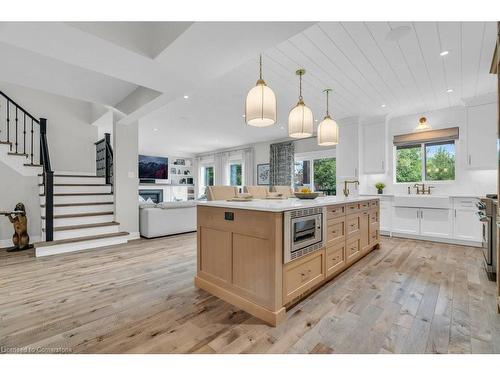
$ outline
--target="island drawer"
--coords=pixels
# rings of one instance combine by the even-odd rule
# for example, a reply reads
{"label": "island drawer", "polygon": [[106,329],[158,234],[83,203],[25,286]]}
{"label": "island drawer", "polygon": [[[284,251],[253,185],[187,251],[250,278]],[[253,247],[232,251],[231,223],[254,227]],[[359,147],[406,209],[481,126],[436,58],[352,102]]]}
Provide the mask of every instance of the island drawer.
{"label": "island drawer", "polygon": [[371,227],[370,233],[369,244],[372,245],[378,242],[379,240],[379,231],[377,226],[377,229],[373,228],[373,230]]}
{"label": "island drawer", "polygon": [[346,215],[348,215],[359,212],[360,206],[359,202],[355,203],[350,203],[346,205]]}
{"label": "island drawer", "polygon": [[285,304],[289,302],[323,281],[325,277],[324,267],[325,261],[324,263],[325,250],[323,249],[309,255],[287,264],[285,267],[283,277],[283,300]]}
{"label": "island drawer", "polygon": [[348,240],[346,243],[346,247],[345,251],[346,261],[349,264],[353,263],[356,259],[358,259],[361,255],[360,237],[359,237]]}
{"label": "island drawer", "polygon": [[374,201],[370,201],[370,208],[375,208],[379,207],[379,201],[377,200],[372,200]]}
{"label": "island drawer", "polygon": [[370,207],[370,202],[368,201],[364,201],[359,203],[360,210],[363,211],[368,210]]}
{"label": "island drawer", "polygon": [[359,235],[360,231],[361,218],[360,214],[353,214],[355,215],[350,215],[346,217],[346,233],[347,237],[350,237]]}
{"label": "island drawer", "polygon": [[344,216],[339,218],[327,220],[327,224],[326,233],[327,245],[330,245],[345,241],[345,227],[346,221]]}
{"label": "island drawer", "polygon": [[341,243],[333,246],[328,246],[326,249],[326,275],[327,277],[332,275],[343,269],[346,263],[345,258],[345,244]]}
{"label": "island drawer", "polygon": [[336,205],[334,206],[328,206],[326,207],[327,215],[327,219],[337,218],[338,217],[345,216],[345,205]]}
{"label": "island drawer", "polygon": [[377,210],[373,210],[373,209],[369,211],[370,217],[370,224],[377,224],[379,221],[379,211]]}

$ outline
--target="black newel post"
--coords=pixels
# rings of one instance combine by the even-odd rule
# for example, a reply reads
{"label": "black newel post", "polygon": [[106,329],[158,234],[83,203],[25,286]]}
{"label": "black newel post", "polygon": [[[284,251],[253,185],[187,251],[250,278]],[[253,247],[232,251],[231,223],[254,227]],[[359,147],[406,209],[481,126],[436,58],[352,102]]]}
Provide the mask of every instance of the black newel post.
{"label": "black newel post", "polygon": [[54,189],[53,178],[53,172],[51,168],[49,153],[46,135],[47,129],[47,120],[44,118],[40,118],[40,160],[43,167],[43,171],[45,199],[45,241],[53,241],[53,223],[54,211],[53,194]]}

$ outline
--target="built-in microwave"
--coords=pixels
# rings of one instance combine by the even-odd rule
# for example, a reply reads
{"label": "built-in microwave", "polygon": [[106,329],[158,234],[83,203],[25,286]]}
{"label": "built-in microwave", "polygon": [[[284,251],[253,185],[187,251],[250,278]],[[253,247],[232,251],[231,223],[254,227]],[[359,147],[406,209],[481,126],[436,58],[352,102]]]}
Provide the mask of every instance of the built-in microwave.
{"label": "built-in microwave", "polygon": [[284,263],[287,263],[300,257],[322,248],[325,236],[324,230],[325,226],[323,222],[326,216],[326,210],[322,207],[316,207],[312,208],[302,209],[284,212]]}

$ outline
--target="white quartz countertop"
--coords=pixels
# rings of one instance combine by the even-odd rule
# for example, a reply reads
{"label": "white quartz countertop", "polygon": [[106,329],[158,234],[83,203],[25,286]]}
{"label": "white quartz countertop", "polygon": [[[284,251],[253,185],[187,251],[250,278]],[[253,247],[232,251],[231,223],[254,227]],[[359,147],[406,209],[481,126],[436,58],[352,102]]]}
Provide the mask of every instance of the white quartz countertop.
{"label": "white quartz countertop", "polygon": [[337,204],[347,203],[370,200],[368,197],[356,196],[346,198],[342,197],[329,196],[327,197],[318,197],[315,199],[310,200],[294,198],[290,198],[285,200],[259,199],[255,199],[251,201],[244,202],[236,201],[223,201],[225,200],[214,201],[198,202],[199,206],[219,207],[233,209],[243,209],[259,211],[277,212],[281,212],[305,208],[318,207]]}

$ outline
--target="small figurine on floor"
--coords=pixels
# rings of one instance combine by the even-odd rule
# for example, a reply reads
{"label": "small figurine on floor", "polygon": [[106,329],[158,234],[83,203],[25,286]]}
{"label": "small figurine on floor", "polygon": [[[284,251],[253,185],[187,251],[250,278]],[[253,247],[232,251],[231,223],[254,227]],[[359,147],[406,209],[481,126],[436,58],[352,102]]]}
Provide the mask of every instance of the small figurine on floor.
{"label": "small figurine on floor", "polygon": [[27,232],[27,218],[25,210],[25,207],[23,203],[18,203],[16,206],[14,211],[9,213],[5,213],[5,216],[7,216],[14,227],[14,234],[12,239],[14,247],[6,251],[18,251],[23,250],[29,248],[29,236]]}

